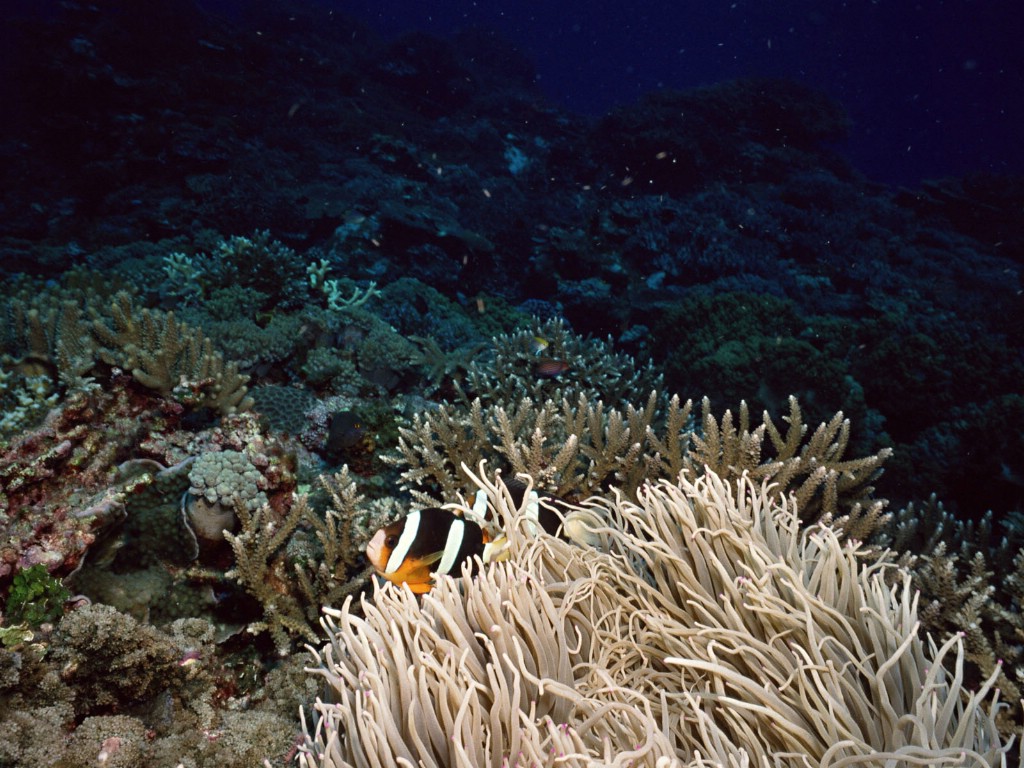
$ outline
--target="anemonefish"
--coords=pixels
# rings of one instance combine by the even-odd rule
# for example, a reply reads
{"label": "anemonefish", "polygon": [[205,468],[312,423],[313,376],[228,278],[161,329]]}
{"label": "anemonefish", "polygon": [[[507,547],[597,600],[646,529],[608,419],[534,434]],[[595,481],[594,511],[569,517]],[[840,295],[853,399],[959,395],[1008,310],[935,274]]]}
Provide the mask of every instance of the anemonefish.
{"label": "anemonefish", "polygon": [[421,594],[430,590],[435,575],[446,575],[461,567],[462,563],[475,556],[482,557],[489,537],[481,526],[448,510],[436,507],[412,511],[404,518],[377,531],[366,547],[366,557],[379,575],[397,584],[405,583],[416,593]]}
{"label": "anemonefish", "polygon": [[[423,594],[430,590],[436,576],[459,573],[464,562],[475,557],[485,563],[502,559],[504,554],[504,537],[500,532],[492,535],[487,518],[487,497],[482,491],[476,495],[473,509],[463,516],[447,509],[429,508],[412,511],[404,518],[377,531],[365,548],[367,559],[381,577],[397,584],[405,583],[414,593]],[[530,490],[527,498],[527,486],[517,481],[506,483],[516,507],[526,501],[525,513],[529,532],[536,535],[538,526],[552,535],[559,531],[562,521],[553,508],[566,503],[553,495]]]}

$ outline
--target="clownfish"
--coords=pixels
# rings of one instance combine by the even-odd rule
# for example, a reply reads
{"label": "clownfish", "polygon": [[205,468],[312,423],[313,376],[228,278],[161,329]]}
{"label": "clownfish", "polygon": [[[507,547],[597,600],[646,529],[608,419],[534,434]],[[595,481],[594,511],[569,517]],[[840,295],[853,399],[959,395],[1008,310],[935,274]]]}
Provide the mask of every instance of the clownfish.
{"label": "clownfish", "polygon": [[[405,584],[418,595],[429,592],[436,576],[459,573],[464,562],[477,556],[483,563],[494,562],[503,559],[505,550],[505,535],[492,533],[487,519],[487,499],[485,491],[478,491],[472,511],[463,516],[447,509],[429,508],[411,511],[406,517],[378,530],[366,546],[367,559],[380,577],[397,584]],[[527,499],[525,511],[529,533],[536,535],[538,526],[551,534],[558,533],[563,521],[551,507],[566,503],[554,495],[531,490],[526,497],[527,486],[519,481],[512,481],[506,484],[517,508]]]}
{"label": "clownfish", "polygon": [[367,558],[378,574],[384,578],[397,584],[406,583],[417,595],[430,591],[435,575],[446,575],[461,567],[462,563],[475,556],[483,557],[490,538],[481,526],[448,510],[436,507],[412,511],[404,518],[377,531],[366,547]]}

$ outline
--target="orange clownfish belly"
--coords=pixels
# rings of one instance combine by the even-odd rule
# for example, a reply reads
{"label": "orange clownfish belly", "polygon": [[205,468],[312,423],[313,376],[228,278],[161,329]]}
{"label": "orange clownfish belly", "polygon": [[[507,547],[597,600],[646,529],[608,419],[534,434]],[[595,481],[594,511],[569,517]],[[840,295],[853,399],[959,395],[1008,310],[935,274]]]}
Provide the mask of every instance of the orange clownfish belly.
{"label": "orange clownfish belly", "polygon": [[367,558],[379,576],[397,584],[406,584],[414,593],[423,594],[431,589],[435,576],[459,572],[463,563],[474,556],[482,556],[488,540],[486,534],[480,526],[447,510],[435,507],[412,511],[404,518],[377,531],[366,547]]}

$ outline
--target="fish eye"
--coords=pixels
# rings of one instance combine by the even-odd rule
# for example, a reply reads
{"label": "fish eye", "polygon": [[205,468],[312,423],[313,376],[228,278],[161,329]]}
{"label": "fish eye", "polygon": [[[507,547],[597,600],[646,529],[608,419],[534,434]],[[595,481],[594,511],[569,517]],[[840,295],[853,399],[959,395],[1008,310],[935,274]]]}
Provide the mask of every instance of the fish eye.
{"label": "fish eye", "polygon": [[397,545],[398,541],[398,537],[393,535],[386,537],[385,542],[385,546],[389,548],[393,548]]}

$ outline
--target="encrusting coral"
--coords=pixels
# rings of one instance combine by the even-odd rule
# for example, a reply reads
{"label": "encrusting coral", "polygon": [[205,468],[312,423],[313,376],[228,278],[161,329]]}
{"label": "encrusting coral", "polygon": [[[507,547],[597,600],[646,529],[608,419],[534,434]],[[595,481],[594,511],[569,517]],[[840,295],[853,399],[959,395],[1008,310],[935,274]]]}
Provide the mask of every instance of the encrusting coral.
{"label": "encrusting coral", "polygon": [[896,567],[865,553],[827,525],[803,527],[794,501],[744,477],[733,484],[710,472],[693,481],[663,482],[640,489],[637,502],[592,500],[580,508],[607,520],[596,532],[606,541],[606,551],[578,547],[547,535],[529,539],[528,527],[500,484],[478,479],[510,537],[510,558],[471,578],[444,579],[421,600],[407,590],[387,583],[361,602],[363,617],[357,617],[350,597],[340,610],[325,609],[329,643],[314,652],[313,673],[322,677],[326,693],[305,716],[306,740],[299,763],[306,768],[410,765],[469,768],[479,766],[793,766],[1000,765],[1006,754],[994,718],[1002,706],[992,676],[975,691],[964,690],[964,637],[956,635],[939,645],[919,632],[917,601],[907,574],[890,587],[887,571]]}

